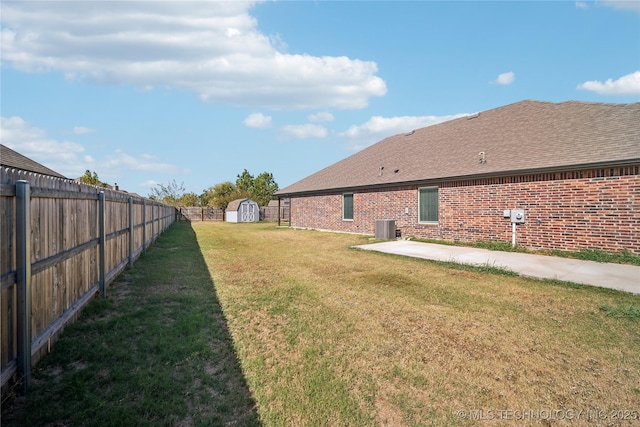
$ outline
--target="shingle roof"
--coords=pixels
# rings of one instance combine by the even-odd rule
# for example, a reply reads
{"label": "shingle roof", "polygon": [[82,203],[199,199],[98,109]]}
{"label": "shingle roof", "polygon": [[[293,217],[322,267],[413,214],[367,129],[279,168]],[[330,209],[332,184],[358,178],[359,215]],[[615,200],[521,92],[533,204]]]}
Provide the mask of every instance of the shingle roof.
{"label": "shingle roof", "polygon": [[237,211],[243,202],[248,200],[254,203],[251,199],[247,198],[242,198],[240,199],[236,199],[228,203],[226,210],[229,211]]}
{"label": "shingle roof", "polygon": [[18,169],[50,176],[67,179],[66,177],[39,163],[34,161],[23,155],[5,146],[0,144],[0,166]]}
{"label": "shingle roof", "polygon": [[[577,167],[639,163],[640,159],[640,103],[626,104],[589,103],[572,101],[555,103],[526,100],[516,103],[387,138],[351,156],[305,178],[277,192],[280,196],[329,190],[349,189],[443,179],[451,179],[558,170]],[[481,162],[482,152],[486,162]]]}

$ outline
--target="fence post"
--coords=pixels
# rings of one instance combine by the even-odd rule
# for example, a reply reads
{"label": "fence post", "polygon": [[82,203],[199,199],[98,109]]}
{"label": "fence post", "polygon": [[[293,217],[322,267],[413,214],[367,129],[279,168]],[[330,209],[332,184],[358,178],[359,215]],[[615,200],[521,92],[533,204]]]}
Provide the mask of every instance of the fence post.
{"label": "fence post", "polygon": [[106,258],[105,253],[106,237],[105,214],[105,195],[104,191],[101,191],[98,196],[99,218],[99,276],[100,292],[102,297],[106,297],[105,270]]}
{"label": "fence post", "polygon": [[144,252],[146,249],[146,201],[147,200],[143,199],[142,216],[142,251]]}
{"label": "fence post", "polygon": [[130,268],[133,268],[134,236],[134,229],[133,206],[133,199],[131,196],[128,198],[129,210],[129,264]]}
{"label": "fence post", "polygon": [[31,232],[30,187],[29,181],[19,180],[16,184],[16,280],[18,305],[17,310],[17,363],[18,373],[22,375],[23,385],[23,393],[26,395],[31,383],[31,337],[32,333],[31,322],[32,312],[31,263]]}
{"label": "fence post", "polygon": [[155,239],[155,202],[152,202],[151,207],[151,241],[153,242]]}

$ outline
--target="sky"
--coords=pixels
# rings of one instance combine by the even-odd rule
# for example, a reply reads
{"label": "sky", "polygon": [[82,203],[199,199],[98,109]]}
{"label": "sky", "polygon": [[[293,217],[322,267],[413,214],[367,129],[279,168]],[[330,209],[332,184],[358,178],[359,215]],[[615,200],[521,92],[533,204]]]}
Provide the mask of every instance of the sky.
{"label": "sky", "polygon": [[161,184],[175,183],[196,194],[223,181],[234,181],[246,168],[253,176],[270,172],[281,189],[391,135],[525,100],[625,103],[640,102],[640,1],[224,1],[1,1],[0,6],[1,33],[0,140],[5,145],[72,179],[90,169],[100,180],[146,197]]}

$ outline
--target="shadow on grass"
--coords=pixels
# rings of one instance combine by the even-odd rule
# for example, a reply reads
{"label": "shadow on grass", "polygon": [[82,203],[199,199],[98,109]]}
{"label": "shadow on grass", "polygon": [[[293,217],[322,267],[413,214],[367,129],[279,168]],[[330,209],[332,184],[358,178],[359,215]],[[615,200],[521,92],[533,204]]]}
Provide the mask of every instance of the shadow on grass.
{"label": "shadow on grass", "polygon": [[32,387],[27,396],[10,399],[2,404],[2,425],[109,426],[134,425],[138,426],[261,425],[254,400],[245,379],[210,275],[190,224],[181,222],[173,225],[144,253],[131,270],[126,271],[107,289],[107,297],[94,300],[85,309],[79,320],[66,329],[54,348],[33,371]]}

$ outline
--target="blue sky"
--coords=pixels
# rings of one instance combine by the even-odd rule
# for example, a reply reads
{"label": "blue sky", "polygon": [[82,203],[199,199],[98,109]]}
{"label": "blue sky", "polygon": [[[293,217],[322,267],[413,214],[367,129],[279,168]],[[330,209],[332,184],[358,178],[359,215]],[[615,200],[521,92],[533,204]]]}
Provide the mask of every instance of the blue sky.
{"label": "blue sky", "polygon": [[640,1],[472,1],[269,1],[259,2],[179,1],[1,1],[1,55],[1,143],[69,177],[76,178],[89,169],[109,184],[118,183],[121,189],[147,196],[154,186],[175,181],[196,194],[222,181],[233,181],[245,168],[254,175],[270,171],[281,189],[390,135],[527,99],[556,102],[575,100],[590,102],[627,103],[640,101]]}

